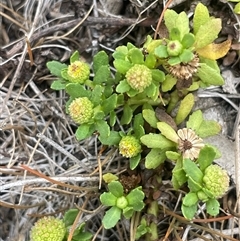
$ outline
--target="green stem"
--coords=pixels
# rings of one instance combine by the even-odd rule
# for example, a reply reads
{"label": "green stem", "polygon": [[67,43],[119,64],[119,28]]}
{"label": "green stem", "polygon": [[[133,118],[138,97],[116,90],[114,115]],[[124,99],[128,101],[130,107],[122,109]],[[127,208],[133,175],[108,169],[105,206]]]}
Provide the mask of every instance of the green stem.
{"label": "green stem", "polygon": [[[158,240],[158,238],[157,223],[154,221],[152,221],[149,226],[151,231],[151,233],[146,234],[146,241],[153,241]],[[155,218],[157,219],[158,213],[158,205],[157,201],[152,201],[149,205],[149,207],[147,211],[147,213],[151,215]]]}

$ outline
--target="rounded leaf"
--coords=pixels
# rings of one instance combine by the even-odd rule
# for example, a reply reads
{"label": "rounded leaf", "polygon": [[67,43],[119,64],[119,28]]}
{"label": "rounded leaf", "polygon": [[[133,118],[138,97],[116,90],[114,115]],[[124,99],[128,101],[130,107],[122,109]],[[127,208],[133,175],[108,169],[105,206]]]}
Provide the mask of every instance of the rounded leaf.
{"label": "rounded leaf", "polygon": [[122,184],[118,181],[112,181],[114,182],[110,182],[108,185],[108,188],[111,193],[116,197],[120,197],[123,196],[124,192]]}
{"label": "rounded leaf", "polygon": [[120,219],[121,215],[121,209],[118,209],[120,208],[113,206],[115,207],[111,207],[105,214],[103,218],[102,223],[105,229],[109,229],[114,227]]}
{"label": "rounded leaf", "polygon": [[100,200],[103,205],[108,206],[115,206],[117,201],[117,197],[112,194],[113,193],[107,192],[105,192],[100,195]]}

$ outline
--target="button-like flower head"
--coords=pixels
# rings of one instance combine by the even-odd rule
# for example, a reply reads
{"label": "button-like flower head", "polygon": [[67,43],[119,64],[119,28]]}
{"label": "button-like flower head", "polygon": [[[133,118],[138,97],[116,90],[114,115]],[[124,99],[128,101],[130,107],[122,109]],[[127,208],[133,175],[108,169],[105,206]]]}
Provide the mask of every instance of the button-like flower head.
{"label": "button-like flower head", "polygon": [[68,79],[70,82],[83,84],[89,77],[90,73],[90,69],[89,65],[84,62],[80,61],[75,61],[69,65],[68,68],[67,72],[68,76]]}
{"label": "button-like flower head", "polygon": [[220,166],[216,165],[209,165],[205,170],[204,176],[203,178],[203,182],[205,186],[205,188],[209,190],[215,198],[219,198],[223,196],[228,189],[229,187],[229,177],[225,169],[224,171]]}
{"label": "button-like flower head", "polygon": [[126,74],[126,79],[131,88],[140,92],[143,92],[145,88],[149,86],[152,82],[152,75],[151,70],[147,67],[144,65],[136,64],[128,70]]}
{"label": "button-like flower head", "polygon": [[81,97],[77,98],[71,102],[68,108],[70,116],[76,123],[81,124],[89,122],[93,115],[93,105],[91,101],[86,97]]}
{"label": "button-like flower head", "polygon": [[52,217],[42,217],[44,218],[39,219],[32,228],[31,231],[30,235],[31,241],[62,241],[64,237],[66,232],[66,228],[64,223],[62,220]]}
{"label": "button-like flower head", "polygon": [[137,156],[141,151],[141,145],[138,139],[133,136],[124,136],[121,140],[119,144],[119,151],[122,156],[129,158]]}
{"label": "button-like flower head", "polygon": [[182,128],[184,129],[179,129],[177,133],[179,137],[178,143],[178,147],[179,151],[183,154],[183,158],[188,158],[192,160],[197,159],[199,155],[199,153],[201,149],[204,145],[203,140],[197,136],[193,130],[188,128]]}
{"label": "button-like flower head", "polygon": [[170,41],[167,46],[167,51],[170,56],[177,56],[181,54],[183,47],[181,43],[177,40],[172,40],[174,41]]}
{"label": "button-like flower head", "polygon": [[196,73],[199,66],[199,58],[197,54],[195,54],[193,59],[187,63],[182,63],[174,65],[168,65],[167,67],[172,76],[177,77],[175,78],[179,79],[183,80],[192,78],[192,76]]}

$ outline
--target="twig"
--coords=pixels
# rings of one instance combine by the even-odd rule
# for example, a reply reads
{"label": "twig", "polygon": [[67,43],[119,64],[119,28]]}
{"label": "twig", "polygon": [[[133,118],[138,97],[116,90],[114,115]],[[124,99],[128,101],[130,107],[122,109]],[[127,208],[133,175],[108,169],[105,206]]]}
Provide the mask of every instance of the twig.
{"label": "twig", "polygon": [[[239,125],[236,132],[235,139],[235,168],[236,186],[236,194],[237,202],[236,207],[237,205],[238,212],[240,212],[240,136],[239,138],[240,132],[240,125]],[[238,218],[238,219],[239,235],[240,233],[240,218]]]}
{"label": "twig", "polygon": [[48,143],[54,147],[59,151],[70,158],[70,159],[76,163],[77,163],[84,169],[86,170],[84,171],[92,172],[91,168],[88,167],[74,156],[59,145],[55,142],[47,137],[41,133],[39,133],[38,132],[37,137]]}
{"label": "twig", "polygon": [[[80,25],[85,26],[93,26],[100,25],[98,26],[105,24],[109,26],[128,26],[134,24],[141,26],[150,26],[154,24],[156,20],[150,18],[146,19],[141,22],[136,22],[137,20],[138,19],[125,18],[121,18],[101,17],[97,18],[93,17],[89,17]],[[30,37],[30,42],[32,42],[41,38],[45,36],[50,36],[50,34],[67,29],[73,27],[77,24],[83,19],[81,18],[73,20],[70,21],[55,25],[51,27],[42,30],[32,35],[31,39]],[[12,57],[14,55],[21,50],[25,43],[24,38],[17,43],[9,50],[4,53],[3,52],[3,57],[7,59]],[[2,50],[4,49],[3,47]]]}

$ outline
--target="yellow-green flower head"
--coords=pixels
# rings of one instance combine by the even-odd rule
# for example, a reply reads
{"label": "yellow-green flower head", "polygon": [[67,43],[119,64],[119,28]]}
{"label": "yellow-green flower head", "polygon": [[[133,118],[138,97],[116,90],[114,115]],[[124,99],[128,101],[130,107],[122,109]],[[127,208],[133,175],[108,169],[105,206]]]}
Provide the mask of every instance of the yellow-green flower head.
{"label": "yellow-green flower head", "polygon": [[145,88],[149,86],[152,82],[152,75],[151,70],[147,67],[144,65],[136,64],[128,70],[126,74],[126,79],[131,88],[140,92],[143,92]]}
{"label": "yellow-green flower head", "polygon": [[183,46],[182,45],[178,40],[173,40],[169,42],[167,46],[167,51],[170,56],[177,56],[181,54]]}
{"label": "yellow-green flower head", "polygon": [[206,188],[212,193],[215,198],[219,198],[223,196],[228,189],[229,187],[229,177],[225,169],[224,171],[220,166],[216,165],[209,165],[205,170],[204,176],[203,178],[203,182]]}
{"label": "yellow-green flower head", "polygon": [[81,124],[89,122],[93,115],[93,105],[91,101],[86,97],[81,97],[77,98],[71,102],[68,108],[70,116],[77,124]]}
{"label": "yellow-green flower head", "polygon": [[66,232],[66,228],[64,223],[62,220],[52,217],[44,217],[40,219],[39,219],[32,228],[30,233],[30,237],[31,241],[62,241],[64,237]]}
{"label": "yellow-green flower head", "polygon": [[67,71],[68,76],[68,80],[71,82],[83,84],[89,77],[90,73],[90,68],[88,64],[84,62],[80,61],[75,61],[69,65]]}
{"label": "yellow-green flower head", "polygon": [[137,156],[141,151],[141,145],[138,139],[133,136],[124,136],[119,143],[119,151],[122,156],[129,158]]}

